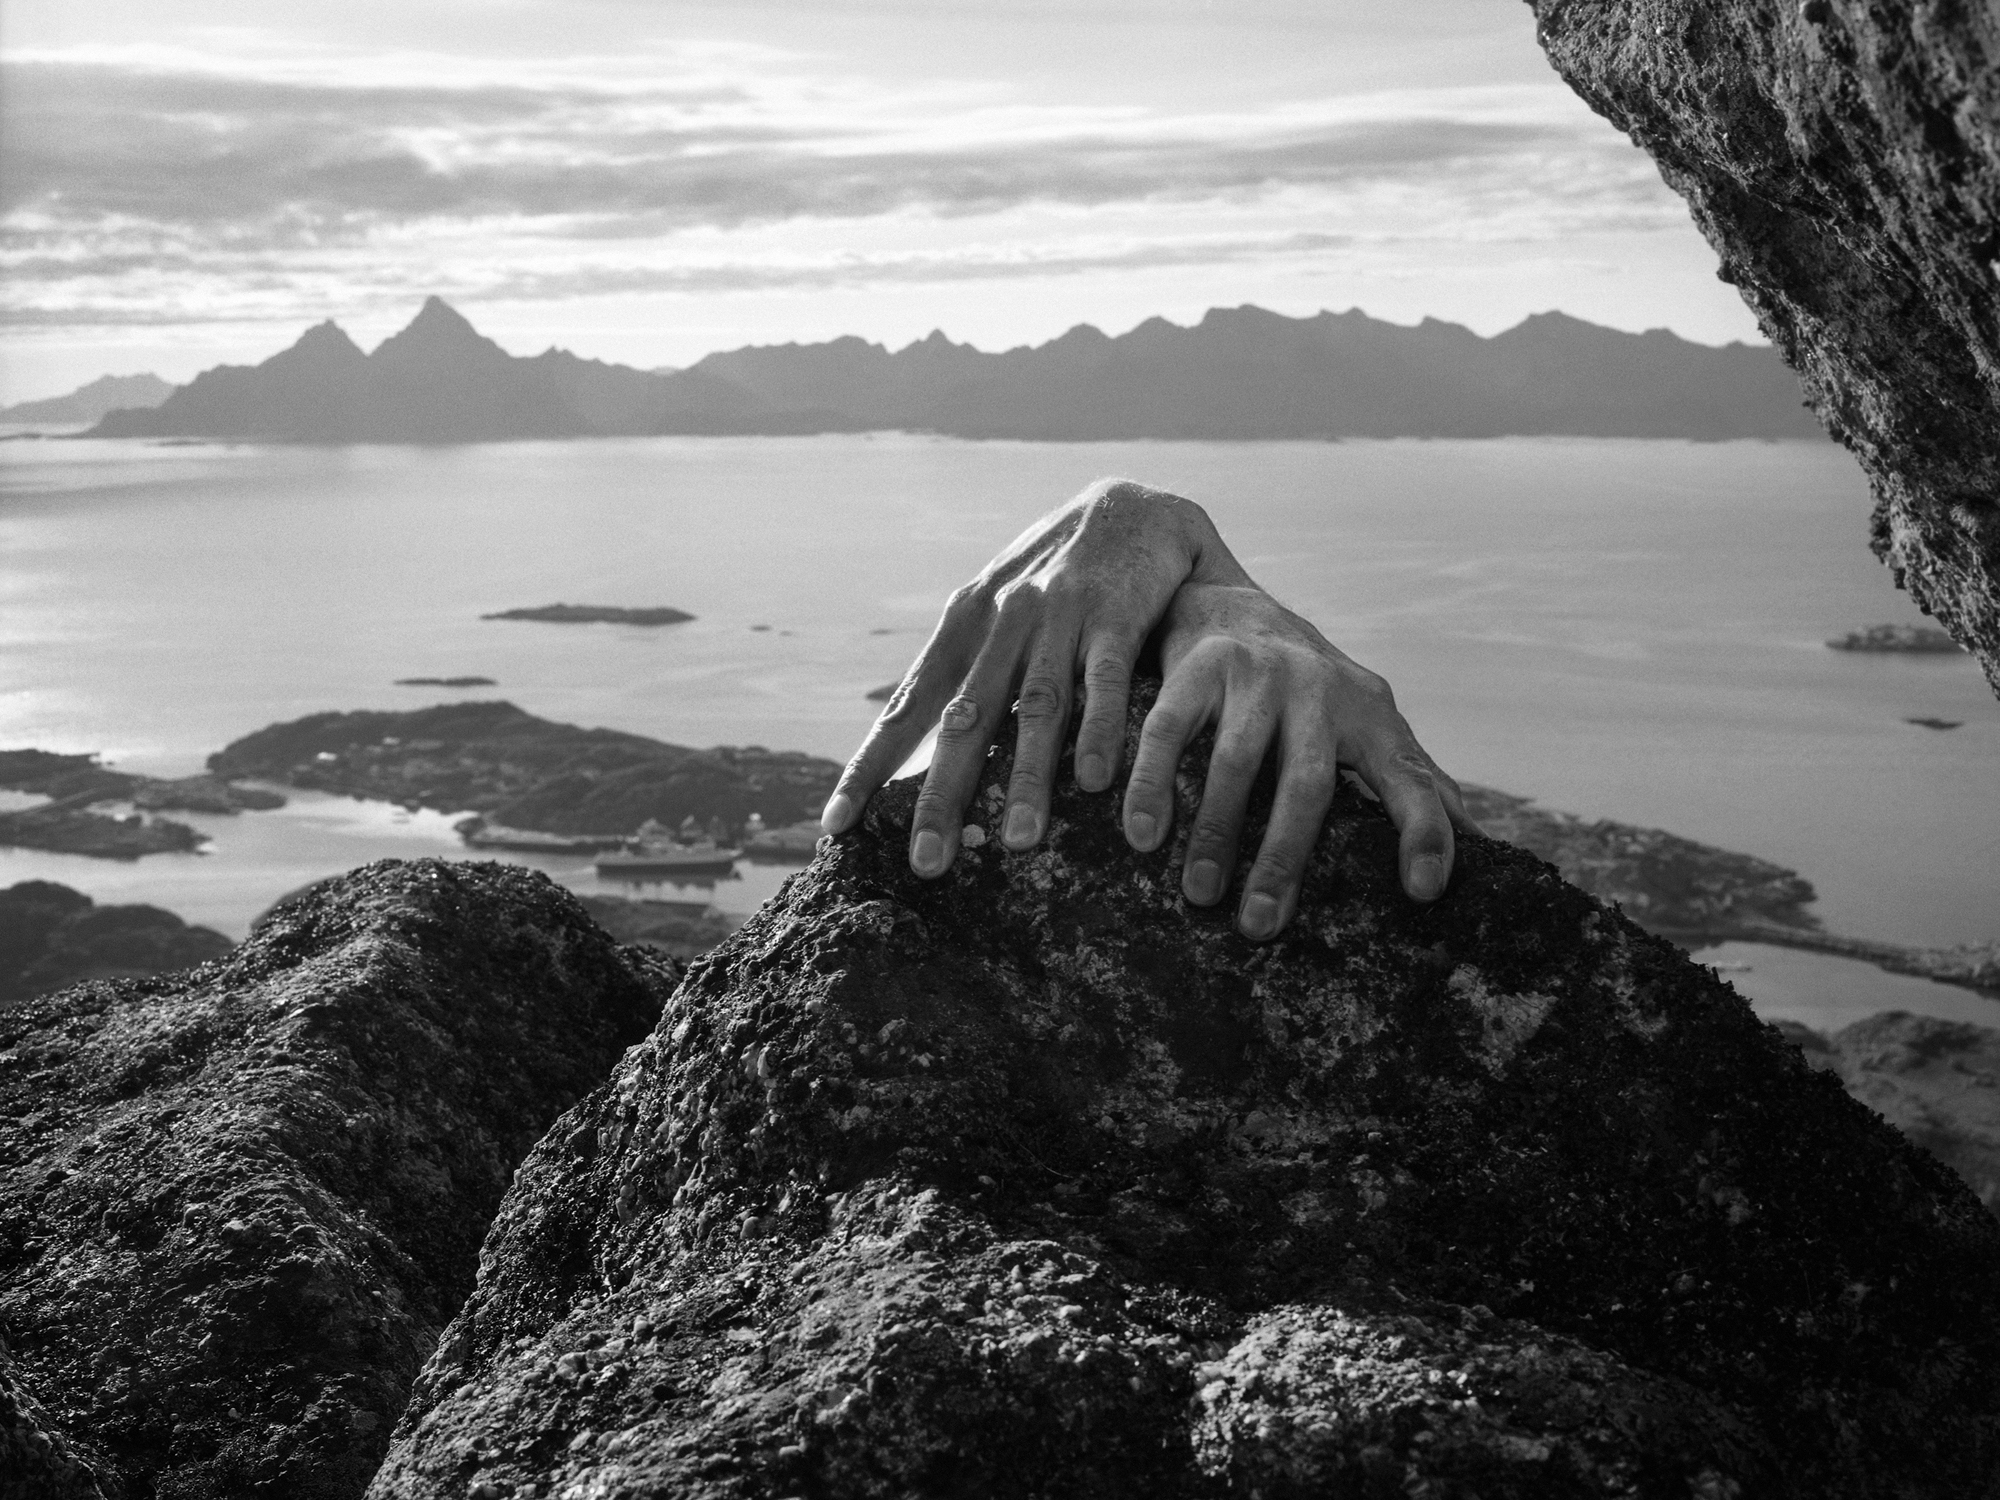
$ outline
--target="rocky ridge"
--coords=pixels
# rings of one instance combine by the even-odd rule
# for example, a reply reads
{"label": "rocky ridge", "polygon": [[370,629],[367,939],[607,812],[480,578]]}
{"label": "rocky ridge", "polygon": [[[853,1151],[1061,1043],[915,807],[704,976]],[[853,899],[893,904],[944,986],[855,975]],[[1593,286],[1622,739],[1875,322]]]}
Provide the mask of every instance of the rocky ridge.
{"label": "rocky ridge", "polygon": [[[382,1500],[464,1495],[1325,1495],[1943,1495],[1974,1492],[2000,1465],[2000,1230],[1963,1184],[1812,1069],[1717,978],[1505,844],[1469,837],[1451,892],[1425,910],[1395,887],[1394,832],[1380,813],[1344,792],[1310,871],[1298,922],[1261,948],[1177,897],[1177,846],[1138,856],[1117,835],[1115,793],[1086,797],[1063,777],[1048,843],[1024,857],[986,841],[943,882],[916,881],[902,857],[915,787],[896,785],[729,943],[693,965],[656,1030],[529,1155],[488,1236],[478,1286],[424,1373],[371,1494]],[[994,753],[974,816],[997,815],[1010,766]]]}
{"label": "rocky ridge", "polygon": [[32,1449],[50,1487],[25,1493],[216,1500],[255,1496],[353,1499],[367,1485],[416,1374],[473,1282],[480,1240],[516,1163],[553,1119],[602,1078],[624,1047],[647,1032],[679,970],[666,961],[616,946],[558,886],[518,867],[425,863],[368,866],[287,899],[227,958],[165,979],[85,984],[0,1015],[0,1451]]}

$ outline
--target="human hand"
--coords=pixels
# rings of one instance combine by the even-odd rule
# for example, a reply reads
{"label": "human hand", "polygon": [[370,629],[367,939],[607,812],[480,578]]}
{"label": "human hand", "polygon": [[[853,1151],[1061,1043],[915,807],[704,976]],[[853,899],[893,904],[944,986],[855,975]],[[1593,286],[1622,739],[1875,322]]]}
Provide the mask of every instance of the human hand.
{"label": "human hand", "polygon": [[1017,744],[1001,840],[1016,851],[1034,846],[1047,827],[1050,792],[1080,674],[1085,700],[1074,760],[1078,783],[1088,792],[1109,788],[1119,770],[1133,662],[1184,581],[1221,585],[1250,583],[1199,505],[1130,481],[1104,481],[1037,521],[952,596],[935,630],[841,777],[821,819],[826,832],[838,835],[857,822],[868,800],[936,725],[938,741],[911,824],[910,864],[920,877],[942,876],[957,854],[963,814],[990,746],[1011,705],[1018,715]]}
{"label": "human hand", "polygon": [[1351,767],[1384,805],[1399,831],[1399,871],[1403,888],[1414,900],[1432,901],[1444,891],[1455,855],[1454,825],[1471,830],[1459,788],[1418,744],[1384,680],[1357,665],[1310,624],[1247,580],[1229,584],[1187,582],[1172,600],[1161,639],[1162,688],[1144,726],[1123,803],[1127,841],[1144,852],[1160,847],[1171,831],[1176,770],[1190,740],[1210,723],[1216,726],[1215,745],[1183,862],[1182,890],[1192,904],[1213,905],[1226,894],[1250,791],[1268,752],[1277,751],[1278,786],[1267,826],[1238,907],[1238,929],[1255,940],[1273,936],[1292,919],[1301,879],[1338,783],[1341,766]]}

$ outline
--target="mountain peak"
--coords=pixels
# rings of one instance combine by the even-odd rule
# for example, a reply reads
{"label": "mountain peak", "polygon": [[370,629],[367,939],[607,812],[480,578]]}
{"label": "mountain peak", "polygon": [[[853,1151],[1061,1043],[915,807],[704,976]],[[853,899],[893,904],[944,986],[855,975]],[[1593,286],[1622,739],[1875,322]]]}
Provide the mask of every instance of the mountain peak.
{"label": "mountain peak", "polygon": [[283,360],[290,364],[306,361],[315,364],[338,364],[365,357],[347,333],[334,320],[328,319],[305,330],[294,344],[266,363]]}
{"label": "mountain peak", "polygon": [[426,364],[439,360],[454,362],[469,360],[484,364],[510,363],[512,358],[497,343],[478,332],[468,319],[435,294],[427,297],[416,316],[404,328],[378,345],[370,358],[396,363],[413,359]]}

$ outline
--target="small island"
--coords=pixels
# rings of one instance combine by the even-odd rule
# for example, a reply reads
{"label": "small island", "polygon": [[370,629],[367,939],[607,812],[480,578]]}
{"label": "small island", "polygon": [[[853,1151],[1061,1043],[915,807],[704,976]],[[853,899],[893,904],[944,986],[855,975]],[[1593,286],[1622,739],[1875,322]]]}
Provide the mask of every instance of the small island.
{"label": "small island", "polygon": [[1880,624],[1825,642],[1829,648],[1845,652],[1924,654],[1946,654],[1963,652],[1964,648],[1946,632],[1931,626]]}
{"label": "small island", "polygon": [[671,607],[633,608],[556,603],[548,606],[521,608],[485,614],[480,617],[487,620],[523,620],[550,623],[610,623],[654,627],[678,624],[694,620],[694,615]]}
{"label": "small island", "polygon": [[456,689],[480,687],[497,686],[497,680],[489,677],[476,675],[447,677],[419,676],[395,679],[394,685],[452,688]]}
{"label": "small island", "polygon": [[[90,755],[70,755],[36,749],[0,751],[0,788],[43,797],[42,803],[0,814],[0,845],[112,859],[136,859],[149,854],[196,851],[206,840],[197,829],[153,814],[167,810],[232,815],[245,809],[266,810],[285,805],[285,796],[271,790],[234,785],[229,778],[206,774],[173,780],[133,775],[107,768]],[[118,803],[129,803],[133,811],[115,811]]]}

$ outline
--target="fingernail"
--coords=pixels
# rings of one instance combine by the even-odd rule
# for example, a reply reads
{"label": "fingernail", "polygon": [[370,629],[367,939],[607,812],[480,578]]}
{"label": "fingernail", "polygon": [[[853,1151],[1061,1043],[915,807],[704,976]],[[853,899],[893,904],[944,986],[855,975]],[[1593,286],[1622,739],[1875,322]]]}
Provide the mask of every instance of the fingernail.
{"label": "fingernail", "polygon": [[917,833],[912,847],[911,862],[913,869],[920,875],[927,876],[941,873],[944,868],[945,858],[944,842],[940,834],[934,830],[926,829]]}
{"label": "fingernail", "polygon": [[1268,937],[1276,930],[1279,916],[1279,902],[1269,895],[1259,892],[1245,897],[1239,917],[1239,929],[1247,936],[1254,938]]}
{"label": "fingernail", "polygon": [[1422,854],[1412,859],[1408,887],[1413,898],[1422,901],[1433,901],[1442,892],[1445,882],[1445,873],[1442,857],[1432,854]]}
{"label": "fingernail", "polygon": [[1039,835],[1039,820],[1033,808],[1025,804],[1017,803],[1010,806],[1005,821],[1003,831],[1003,841],[1011,847],[1024,848],[1032,844]]}
{"label": "fingernail", "polygon": [[1101,754],[1091,753],[1079,758],[1076,768],[1077,781],[1082,788],[1089,791],[1101,790],[1106,783],[1106,766]]}
{"label": "fingernail", "polygon": [[1127,817],[1127,841],[1142,850],[1151,850],[1157,833],[1157,821],[1151,814],[1136,811]]}
{"label": "fingernail", "polygon": [[849,824],[853,811],[852,801],[847,794],[835,792],[826,803],[820,820],[823,831],[828,834],[837,835],[845,831]]}
{"label": "fingernail", "polygon": [[1197,904],[1205,905],[1213,903],[1220,894],[1220,867],[1214,860],[1202,859],[1194,862],[1188,870],[1184,879],[1184,890],[1189,899]]}

